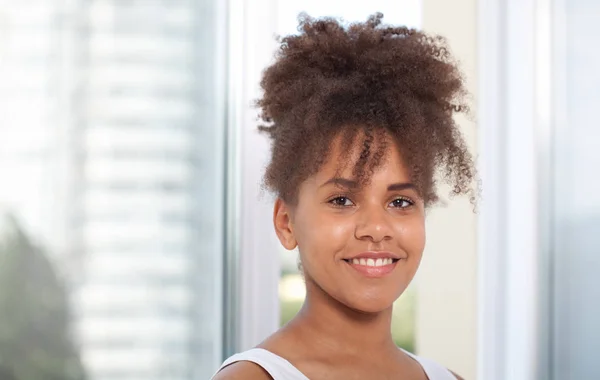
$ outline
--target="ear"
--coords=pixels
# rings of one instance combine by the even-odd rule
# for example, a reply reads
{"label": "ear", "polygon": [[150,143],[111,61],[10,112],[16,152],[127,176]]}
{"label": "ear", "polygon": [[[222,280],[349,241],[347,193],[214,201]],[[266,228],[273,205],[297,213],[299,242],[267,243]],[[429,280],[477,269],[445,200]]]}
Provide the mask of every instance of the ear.
{"label": "ear", "polygon": [[275,202],[273,216],[273,221],[276,233],[282,245],[288,250],[293,250],[298,245],[294,234],[290,208],[282,199],[278,198]]}

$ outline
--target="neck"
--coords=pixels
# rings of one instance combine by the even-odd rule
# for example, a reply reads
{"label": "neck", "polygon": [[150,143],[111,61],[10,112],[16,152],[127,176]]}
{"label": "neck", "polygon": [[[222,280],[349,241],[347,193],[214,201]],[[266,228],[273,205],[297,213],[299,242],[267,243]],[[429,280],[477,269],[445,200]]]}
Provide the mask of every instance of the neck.
{"label": "neck", "polygon": [[369,352],[380,353],[386,350],[393,352],[398,350],[392,338],[391,333],[392,306],[382,311],[374,313],[367,313],[352,309],[333,298],[326,293],[316,284],[309,279],[306,280],[307,291],[306,299],[301,310],[287,327],[296,331],[300,334],[298,336],[323,350],[339,354],[364,354]]}

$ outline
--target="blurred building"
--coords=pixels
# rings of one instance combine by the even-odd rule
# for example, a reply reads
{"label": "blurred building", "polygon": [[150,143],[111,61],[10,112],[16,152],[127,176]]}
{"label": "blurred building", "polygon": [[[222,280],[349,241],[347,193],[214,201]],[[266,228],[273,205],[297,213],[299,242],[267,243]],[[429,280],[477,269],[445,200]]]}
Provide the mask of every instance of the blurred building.
{"label": "blurred building", "polygon": [[24,2],[14,0],[0,4],[1,103],[0,158],[3,179],[0,194],[4,207],[14,212],[37,240],[49,249],[69,283],[76,326],[75,333],[90,380],[143,379],[187,379],[208,377],[219,349],[215,336],[219,331],[214,307],[219,299],[214,267],[221,256],[215,254],[219,221],[211,216],[221,205],[215,182],[222,148],[214,144],[222,128],[217,124],[216,67],[215,10],[212,2],[206,0],[148,1],[98,0],[44,0]]}

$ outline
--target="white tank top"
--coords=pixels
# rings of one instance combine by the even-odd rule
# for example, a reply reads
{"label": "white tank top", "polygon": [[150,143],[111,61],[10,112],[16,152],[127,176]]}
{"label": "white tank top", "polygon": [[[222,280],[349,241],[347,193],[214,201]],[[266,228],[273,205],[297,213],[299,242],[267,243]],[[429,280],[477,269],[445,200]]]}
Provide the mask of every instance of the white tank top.
{"label": "white tank top", "polygon": [[[264,349],[259,348],[255,348],[244,352],[236,354],[225,360],[217,372],[229,365],[239,361],[250,361],[260,366],[275,380],[310,380],[289,362],[285,359]],[[404,351],[418,362],[422,367],[429,380],[456,380],[456,377],[448,370],[442,366],[428,359],[416,356],[406,351]]]}

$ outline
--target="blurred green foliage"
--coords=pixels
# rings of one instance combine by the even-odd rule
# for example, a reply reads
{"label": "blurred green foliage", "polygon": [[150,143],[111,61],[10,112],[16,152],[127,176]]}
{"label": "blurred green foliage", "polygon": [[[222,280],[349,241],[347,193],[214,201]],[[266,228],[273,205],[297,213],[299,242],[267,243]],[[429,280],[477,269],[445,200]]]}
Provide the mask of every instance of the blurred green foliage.
{"label": "blurred green foliage", "polygon": [[85,375],[78,354],[70,338],[68,304],[66,291],[50,262],[42,250],[33,245],[13,217],[3,216],[0,223],[0,378],[14,380],[85,380]]}

